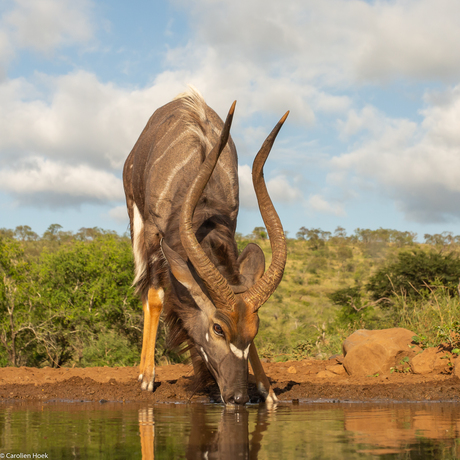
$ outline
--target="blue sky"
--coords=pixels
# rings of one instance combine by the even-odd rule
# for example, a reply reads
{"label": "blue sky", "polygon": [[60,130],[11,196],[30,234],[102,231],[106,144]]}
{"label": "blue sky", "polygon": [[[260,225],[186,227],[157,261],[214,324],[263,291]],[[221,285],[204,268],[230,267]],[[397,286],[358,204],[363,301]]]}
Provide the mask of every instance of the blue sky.
{"label": "blue sky", "polygon": [[399,0],[385,1],[341,0],[284,0],[223,1],[215,0],[133,1],[71,0],[0,0],[0,227],[28,226],[41,235],[51,223],[58,223],[68,230],[97,226],[122,233],[128,228],[120,173],[124,162],[151,113],[193,84],[223,118],[234,99],[238,101],[232,132],[239,154],[241,203],[238,230],[246,234],[261,223],[250,181],[250,165],[261,143],[286,110],[292,111],[267,162],[265,178],[284,225],[293,237],[301,226],[333,231],[339,225],[351,233],[357,228],[391,228],[416,232],[422,242],[424,233],[460,232],[460,2],[456,0]]}

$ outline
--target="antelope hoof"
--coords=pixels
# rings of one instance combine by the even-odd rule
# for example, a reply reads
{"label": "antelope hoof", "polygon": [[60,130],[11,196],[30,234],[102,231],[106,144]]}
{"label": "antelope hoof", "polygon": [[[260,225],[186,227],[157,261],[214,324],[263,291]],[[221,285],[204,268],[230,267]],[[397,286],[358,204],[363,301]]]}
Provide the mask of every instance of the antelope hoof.
{"label": "antelope hoof", "polygon": [[141,381],[141,389],[144,390],[152,392],[154,391],[155,373],[155,371],[152,371],[150,378],[148,374],[148,373],[141,374],[139,377],[139,381]]}
{"label": "antelope hoof", "polygon": [[268,395],[265,400],[266,404],[270,406],[277,403],[278,401],[278,399],[273,391],[270,388],[270,391]]}
{"label": "antelope hoof", "polygon": [[270,405],[274,404],[278,402],[278,399],[272,389],[270,387],[268,391],[260,381],[258,385],[257,384],[259,394],[262,396],[267,404]]}

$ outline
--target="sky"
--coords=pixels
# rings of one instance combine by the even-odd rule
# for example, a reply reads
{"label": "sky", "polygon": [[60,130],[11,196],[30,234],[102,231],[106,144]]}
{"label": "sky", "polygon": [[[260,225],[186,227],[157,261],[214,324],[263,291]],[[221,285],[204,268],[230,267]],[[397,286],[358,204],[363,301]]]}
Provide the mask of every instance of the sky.
{"label": "sky", "polygon": [[293,237],[301,226],[333,231],[340,225],[351,235],[356,228],[387,228],[418,233],[421,242],[425,233],[460,232],[460,1],[456,0],[283,0],[173,0],[169,1],[123,0],[0,0],[0,227],[11,228],[26,224],[40,235],[54,222],[71,231],[93,226],[125,233],[128,223],[121,176],[124,161],[152,113],[192,84],[201,92],[208,104],[224,119],[232,101],[238,100],[231,133],[239,154],[240,204],[238,231],[246,235],[262,224],[251,182],[251,163],[268,133],[287,110],[291,111],[265,166],[266,184],[286,230]]}

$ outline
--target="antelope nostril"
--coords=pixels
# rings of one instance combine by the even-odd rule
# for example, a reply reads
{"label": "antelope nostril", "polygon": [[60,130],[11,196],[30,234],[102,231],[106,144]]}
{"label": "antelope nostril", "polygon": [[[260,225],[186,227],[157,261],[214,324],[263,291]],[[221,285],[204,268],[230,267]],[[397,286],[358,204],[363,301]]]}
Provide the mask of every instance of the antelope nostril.
{"label": "antelope nostril", "polygon": [[241,405],[242,405],[246,404],[249,400],[249,398],[247,394],[243,395],[242,393],[237,393],[239,394],[235,394],[233,398],[235,403]]}

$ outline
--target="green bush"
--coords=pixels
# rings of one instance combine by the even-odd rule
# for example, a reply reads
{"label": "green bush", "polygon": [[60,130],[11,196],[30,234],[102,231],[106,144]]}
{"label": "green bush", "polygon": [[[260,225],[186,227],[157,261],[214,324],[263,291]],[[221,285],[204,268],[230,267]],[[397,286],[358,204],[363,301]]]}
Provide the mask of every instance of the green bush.
{"label": "green bush", "polygon": [[453,295],[457,292],[457,288],[460,277],[460,261],[458,257],[452,253],[446,254],[432,251],[428,252],[421,250],[413,250],[409,252],[404,251],[399,253],[396,261],[386,264],[378,270],[376,274],[370,278],[366,286],[367,290],[371,293],[371,297],[375,300],[385,298],[387,299],[393,295],[401,295],[416,298],[422,297],[428,293],[431,284],[436,281],[447,287],[449,294]]}
{"label": "green bush", "polygon": [[139,354],[137,348],[124,337],[117,334],[112,331],[107,331],[98,335],[83,348],[82,357],[80,364],[85,367],[96,366],[132,366],[139,362]]}

